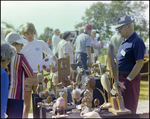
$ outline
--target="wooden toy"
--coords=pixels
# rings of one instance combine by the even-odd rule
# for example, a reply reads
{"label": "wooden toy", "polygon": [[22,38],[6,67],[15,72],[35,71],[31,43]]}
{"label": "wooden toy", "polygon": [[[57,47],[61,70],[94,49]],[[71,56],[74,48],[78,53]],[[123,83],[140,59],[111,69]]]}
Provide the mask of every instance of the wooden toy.
{"label": "wooden toy", "polygon": [[[58,99],[60,95],[62,96],[60,97],[63,97],[65,101],[65,107],[63,107],[67,110],[68,109],[67,100],[67,89],[65,88],[57,88],[56,91],[56,98]],[[63,95],[61,95],[60,93],[61,91]]]}
{"label": "wooden toy", "polygon": [[43,76],[41,72],[40,74],[40,65],[36,66],[38,67],[38,71],[37,75],[38,85],[36,91],[39,95],[39,92],[43,91],[43,85],[42,84],[43,80]]}
{"label": "wooden toy", "polygon": [[81,60],[81,56],[79,55],[78,54],[76,65],[77,63],[77,66],[81,67],[79,68],[84,68],[83,63]]}
{"label": "wooden toy", "polygon": [[[69,116],[65,114],[65,100],[62,95],[65,93],[63,92],[59,92],[60,97],[58,98],[57,98],[56,102],[53,106],[53,112],[54,114],[57,109],[57,115],[52,117],[53,118],[63,118]],[[63,115],[60,114],[60,111],[63,110]]]}
{"label": "wooden toy", "polygon": [[72,109],[72,112],[75,113],[80,112],[77,108],[76,110],[76,106],[75,101],[79,102],[81,97],[80,94],[81,96],[81,91],[77,88],[76,87],[76,83],[73,84],[73,89],[71,94],[72,94],[73,101],[74,103],[75,109]]}
{"label": "wooden toy", "polygon": [[89,56],[87,56],[87,62],[86,63],[88,67],[92,68],[92,64],[93,64],[91,60],[89,60]]}
{"label": "wooden toy", "polygon": [[70,85],[70,80],[69,82],[68,77],[70,74],[70,59],[68,58],[61,58],[59,59],[58,60],[58,83],[61,82],[63,82],[65,86],[65,87],[69,85]]}
{"label": "wooden toy", "polygon": [[94,101],[94,104],[96,110],[96,105],[97,107],[100,103],[99,99],[96,98]]}
{"label": "wooden toy", "polygon": [[111,102],[112,108],[109,108],[109,111],[117,115],[118,114],[122,114],[131,113],[131,111],[125,108],[123,99],[120,88],[125,88],[124,85],[119,82],[118,77],[118,68],[116,55],[114,47],[112,44],[109,44],[107,51],[107,58],[106,62],[109,70],[111,74],[110,77],[111,75],[114,79],[114,83],[113,85],[114,89],[111,90],[111,93],[117,97],[111,97]]}
{"label": "wooden toy", "polygon": [[84,83],[85,89],[84,96],[82,100],[82,103],[83,107],[88,107],[90,110],[92,106],[93,96],[93,89],[95,89],[95,81],[94,77],[89,75],[89,76],[86,77]]}

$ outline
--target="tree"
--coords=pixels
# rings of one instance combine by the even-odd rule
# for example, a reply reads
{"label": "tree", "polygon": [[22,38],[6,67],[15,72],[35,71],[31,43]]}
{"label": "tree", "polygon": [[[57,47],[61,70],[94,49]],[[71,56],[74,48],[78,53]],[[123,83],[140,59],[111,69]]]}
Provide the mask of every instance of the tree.
{"label": "tree", "polygon": [[6,28],[2,27],[2,29],[12,28],[13,30],[21,35],[21,28],[23,24],[21,25],[17,28],[16,29],[13,25],[3,21],[0,23],[3,24],[5,27]]}
{"label": "tree", "polygon": [[44,29],[44,33],[43,33],[38,37],[43,40],[48,40],[48,39],[52,40],[52,37],[54,33],[54,30],[51,28],[47,27]]}
{"label": "tree", "polygon": [[149,21],[146,21],[145,17],[143,17],[144,12],[148,6],[141,1],[139,2],[134,2],[134,3],[130,1],[113,1],[109,4],[100,2],[94,3],[92,5],[89,9],[86,9],[85,14],[85,15],[81,18],[83,21],[75,25],[75,28],[78,28],[83,26],[87,23],[91,24],[93,28],[93,29],[97,29],[101,30],[101,39],[105,40],[107,37],[108,39],[111,33],[109,27],[109,26],[116,25],[117,23],[117,18],[120,17],[127,15],[130,15],[136,21],[134,25],[135,29],[135,31],[137,30],[141,31],[139,35],[144,39],[145,34],[147,34],[146,36],[148,35],[149,31],[149,28],[147,28],[148,22]]}

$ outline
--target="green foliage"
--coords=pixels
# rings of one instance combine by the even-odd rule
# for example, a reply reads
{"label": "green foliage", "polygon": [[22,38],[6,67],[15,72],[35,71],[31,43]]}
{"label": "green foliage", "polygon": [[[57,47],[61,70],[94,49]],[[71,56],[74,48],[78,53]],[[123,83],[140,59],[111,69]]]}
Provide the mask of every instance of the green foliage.
{"label": "green foliage", "polygon": [[134,3],[130,1],[113,1],[109,4],[103,3],[101,2],[93,3],[89,9],[86,9],[85,14],[82,18],[82,22],[79,23],[75,25],[75,28],[78,28],[83,26],[87,23],[91,24],[93,28],[93,29],[97,29],[101,30],[101,39],[105,40],[107,38],[109,39],[111,35],[111,30],[110,32],[109,26],[116,25],[117,23],[117,18],[120,17],[127,15],[130,15],[135,21],[134,23],[135,31],[139,30],[137,31],[141,32],[139,34],[141,38],[145,41],[149,35],[149,28],[147,28],[148,24],[149,24],[147,20],[145,18],[144,13],[148,6],[141,1],[139,2],[134,2]]}
{"label": "green foliage", "polygon": [[149,91],[148,86],[149,88],[149,82],[147,81],[141,80],[140,83],[140,90],[139,101],[146,100],[148,100],[149,95]]}
{"label": "green foliage", "polygon": [[51,28],[47,27],[44,29],[44,33],[43,33],[38,37],[42,40],[52,40],[52,37],[54,33],[54,30]]}
{"label": "green foliage", "polygon": [[4,30],[8,28],[12,28],[13,30],[21,35],[21,30],[19,29],[21,29],[23,24],[21,25],[17,28],[16,29],[13,25],[3,21],[0,23],[4,25],[5,26],[1,28]]}

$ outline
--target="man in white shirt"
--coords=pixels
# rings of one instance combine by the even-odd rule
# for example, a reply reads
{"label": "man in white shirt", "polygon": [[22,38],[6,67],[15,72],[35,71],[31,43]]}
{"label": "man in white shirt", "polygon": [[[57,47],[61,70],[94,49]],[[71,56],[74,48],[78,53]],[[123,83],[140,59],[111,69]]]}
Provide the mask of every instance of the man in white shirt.
{"label": "man in white shirt", "polygon": [[60,34],[60,30],[58,29],[56,29],[54,34],[52,38],[52,48],[53,54],[56,54],[57,50],[57,48],[58,44],[61,40],[59,36]]}

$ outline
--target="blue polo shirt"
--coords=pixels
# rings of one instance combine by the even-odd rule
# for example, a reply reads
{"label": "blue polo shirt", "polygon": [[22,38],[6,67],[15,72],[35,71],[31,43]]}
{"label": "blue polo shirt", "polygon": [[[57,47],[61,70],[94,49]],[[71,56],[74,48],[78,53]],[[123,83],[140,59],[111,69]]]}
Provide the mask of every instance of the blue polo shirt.
{"label": "blue polo shirt", "polygon": [[144,59],[145,45],[142,39],[142,38],[139,37],[136,33],[135,31],[125,42],[125,38],[122,42],[117,53],[118,69],[120,71],[131,71],[135,64],[136,64],[136,60],[140,59]]}

